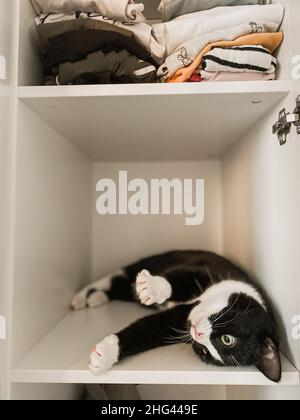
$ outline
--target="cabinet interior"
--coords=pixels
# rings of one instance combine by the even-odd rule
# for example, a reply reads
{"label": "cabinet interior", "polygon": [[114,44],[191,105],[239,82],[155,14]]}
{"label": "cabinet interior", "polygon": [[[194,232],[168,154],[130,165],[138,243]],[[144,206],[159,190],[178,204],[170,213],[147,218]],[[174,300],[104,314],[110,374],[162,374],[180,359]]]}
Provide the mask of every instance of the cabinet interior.
{"label": "cabinet interior", "polygon": [[[69,305],[72,295],[82,286],[143,256],[172,249],[207,249],[234,259],[251,271],[272,298],[282,333],[282,350],[285,356],[283,385],[299,385],[299,375],[293,365],[300,369],[299,349],[289,335],[291,318],[298,310],[299,285],[297,281],[296,242],[286,247],[292,240],[293,227],[288,222],[294,209],[290,197],[292,187],[288,162],[294,159],[292,146],[288,145],[285,151],[278,146],[271,130],[274,119],[287,100],[292,104],[294,99],[290,93],[289,66],[286,57],[290,56],[288,27],[284,23],[285,43],[278,53],[281,66],[277,82],[211,84],[207,86],[184,85],[68,87],[42,87],[38,48],[33,23],[34,13],[28,0],[21,3],[17,112],[18,110],[16,216],[15,239],[16,244],[13,313],[13,383],[89,383],[95,381],[87,371],[84,358],[97,336],[115,329],[145,313],[144,309],[131,305],[116,303],[106,308],[79,314],[70,314]],[[190,178],[205,178],[205,221],[200,227],[185,227],[183,216],[99,216],[96,212],[96,182],[102,178],[117,179],[119,170],[127,170],[130,178]],[[131,360],[101,379],[105,383],[165,383],[179,383],[221,385],[270,385],[252,369],[240,371],[232,369],[218,371],[201,366],[202,376],[196,371],[192,355],[175,348],[172,352],[159,350]],[[158,19],[153,3],[149,1],[146,9],[148,18]]]}

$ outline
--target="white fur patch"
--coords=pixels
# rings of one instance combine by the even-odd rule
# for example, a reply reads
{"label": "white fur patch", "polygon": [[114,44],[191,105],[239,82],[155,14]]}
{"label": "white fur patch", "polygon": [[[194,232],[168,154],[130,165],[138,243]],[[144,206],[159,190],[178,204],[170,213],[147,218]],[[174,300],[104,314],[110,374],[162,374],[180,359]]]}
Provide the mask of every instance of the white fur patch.
{"label": "white fur patch", "polygon": [[87,300],[87,304],[89,308],[93,308],[101,306],[109,302],[109,299],[106,293],[100,290],[99,290],[92,294],[91,294]]}
{"label": "white fur patch", "polygon": [[204,302],[211,299],[211,298],[218,299],[218,303],[220,308],[219,311],[223,310],[228,305],[230,296],[233,294],[244,294],[254,299],[266,310],[266,305],[258,291],[251,285],[239,281],[233,280],[228,280],[215,284],[205,291],[201,296],[201,301]]}
{"label": "white fur patch", "polygon": [[211,322],[208,318],[219,313],[228,307],[230,297],[234,294],[244,294],[254,299],[266,310],[266,305],[258,291],[251,285],[238,281],[232,280],[228,280],[213,285],[202,294],[200,298],[201,302],[192,310],[189,316],[189,319],[192,325],[191,330],[191,334],[194,340],[198,342],[199,344],[204,345],[215,359],[223,363],[222,359],[218,352],[213,345],[211,341],[211,336],[213,329]]}
{"label": "white fur patch", "polygon": [[157,276],[152,276],[147,270],[143,270],[137,277],[136,282],[136,291],[140,301],[143,305],[150,306],[154,304],[162,304],[170,298],[172,293],[172,289],[170,284],[165,278]]}
{"label": "white fur patch", "polygon": [[[83,309],[87,307],[94,307],[102,305],[108,302],[108,299],[104,292],[108,292],[112,285],[112,279],[117,276],[121,275],[125,275],[125,271],[121,270],[115,273],[108,276],[104,277],[83,289],[78,293],[74,297],[71,303],[71,307],[75,310],[79,310]],[[96,292],[88,296],[90,290],[96,290]],[[103,293],[97,293],[101,291]]]}
{"label": "white fur patch", "polygon": [[111,369],[113,365],[117,363],[119,359],[119,338],[115,335],[111,335],[95,346],[90,355],[89,368],[92,373],[97,376]]}

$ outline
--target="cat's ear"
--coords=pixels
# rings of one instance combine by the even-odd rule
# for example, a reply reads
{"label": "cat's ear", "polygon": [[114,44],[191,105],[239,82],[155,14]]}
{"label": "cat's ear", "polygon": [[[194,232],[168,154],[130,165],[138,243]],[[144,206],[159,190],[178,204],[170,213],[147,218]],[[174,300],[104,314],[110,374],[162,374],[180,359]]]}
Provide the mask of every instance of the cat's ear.
{"label": "cat's ear", "polygon": [[279,351],[271,339],[267,338],[264,342],[261,349],[261,357],[256,366],[267,378],[274,382],[280,382],[282,374],[281,367],[281,363]]}

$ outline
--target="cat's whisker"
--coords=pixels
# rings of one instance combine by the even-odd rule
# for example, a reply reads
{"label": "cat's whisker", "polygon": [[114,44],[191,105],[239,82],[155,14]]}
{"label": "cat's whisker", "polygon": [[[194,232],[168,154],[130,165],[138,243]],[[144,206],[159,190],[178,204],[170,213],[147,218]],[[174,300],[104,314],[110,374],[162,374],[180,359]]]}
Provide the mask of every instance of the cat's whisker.
{"label": "cat's whisker", "polygon": [[246,309],[246,310],[242,313],[247,314],[252,302],[252,300],[250,297],[248,305]]}
{"label": "cat's whisker", "polygon": [[216,322],[223,317],[229,312],[230,312],[237,302],[240,296],[240,294],[238,294],[237,297],[231,306],[222,314],[213,322]]}
{"label": "cat's whisker", "polygon": [[209,278],[213,286],[216,282],[214,280],[210,270],[209,270],[208,266],[206,266],[206,270]]}
{"label": "cat's whisker", "polygon": [[173,327],[170,327],[172,330],[176,332],[181,334],[181,333],[185,334],[190,332],[187,330],[183,330],[177,329]]}
{"label": "cat's whisker", "polygon": [[226,322],[217,324],[213,324],[214,327],[217,328],[221,328],[235,321],[237,318],[239,314],[239,310],[238,309],[236,316],[230,320]]}
{"label": "cat's whisker", "polygon": [[201,294],[203,293],[203,288],[200,283],[198,279],[196,278],[194,278],[194,280]]}

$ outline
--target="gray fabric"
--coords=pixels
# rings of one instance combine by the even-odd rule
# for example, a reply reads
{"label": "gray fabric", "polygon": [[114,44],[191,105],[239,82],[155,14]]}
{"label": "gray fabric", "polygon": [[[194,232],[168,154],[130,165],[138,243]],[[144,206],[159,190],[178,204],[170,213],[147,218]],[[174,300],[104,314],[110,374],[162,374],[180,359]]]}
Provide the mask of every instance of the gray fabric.
{"label": "gray fabric", "polygon": [[141,44],[149,51],[151,52],[153,58],[159,63],[163,62],[165,57],[166,49],[162,44],[158,43],[153,35],[152,30],[152,26],[145,22],[135,23],[126,23],[111,19],[108,19],[98,14],[77,13],[75,14],[45,14],[38,16],[35,20],[36,26],[39,27],[40,25],[47,24],[59,23],[68,21],[90,19],[100,22],[103,22],[109,24],[114,27],[123,28],[121,29],[130,30],[134,34],[134,38]]}
{"label": "gray fabric", "polygon": [[75,20],[71,20],[54,23],[48,23],[37,25],[37,30],[39,38],[42,51],[45,55],[49,48],[49,39],[56,36],[72,31],[77,30],[91,30],[112,31],[128,37],[133,37],[133,32],[130,31],[105,22],[99,21],[92,19],[77,19]]}
{"label": "gray fabric", "polygon": [[159,9],[162,14],[163,21],[168,21],[179,16],[200,11],[207,10],[211,9],[215,7],[249,5],[254,5],[262,2],[258,0],[162,0]]}
{"label": "gray fabric", "polygon": [[132,55],[126,50],[114,51],[107,53],[100,51],[90,54],[85,59],[75,62],[67,62],[59,65],[57,82],[62,85],[73,84],[97,84],[120,83],[147,83],[156,82],[156,69],[152,64],[138,59],[136,56]]}

